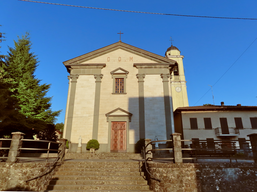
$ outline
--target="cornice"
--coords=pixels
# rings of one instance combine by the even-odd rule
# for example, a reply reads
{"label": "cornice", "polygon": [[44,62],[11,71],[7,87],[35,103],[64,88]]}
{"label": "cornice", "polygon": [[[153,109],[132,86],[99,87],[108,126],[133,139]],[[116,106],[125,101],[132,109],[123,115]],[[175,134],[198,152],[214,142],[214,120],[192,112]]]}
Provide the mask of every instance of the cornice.
{"label": "cornice", "polygon": [[134,63],[134,65],[132,65],[138,69],[141,68],[169,68],[173,67],[173,64],[161,63]]}
{"label": "cornice", "polygon": [[112,44],[102,48],[96,50],[85,54],[74,58],[63,62],[64,65],[66,66],[73,65],[77,65],[81,64],[81,63],[100,56],[118,49],[121,49],[149,59],[155,62],[160,63],[167,63],[174,64],[177,62],[173,60],[167,58],[150,52],[131,45],[124,43],[119,41],[119,42]]}

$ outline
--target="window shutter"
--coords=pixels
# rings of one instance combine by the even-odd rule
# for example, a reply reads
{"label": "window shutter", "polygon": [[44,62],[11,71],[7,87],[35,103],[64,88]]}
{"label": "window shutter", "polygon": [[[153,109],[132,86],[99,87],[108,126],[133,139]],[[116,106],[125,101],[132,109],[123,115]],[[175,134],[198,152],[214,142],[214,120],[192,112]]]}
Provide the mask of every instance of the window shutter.
{"label": "window shutter", "polygon": [[191,129],[198,129],[197,118],[190,118],[190,123]]}
{"label": "window shutter", "polygon": [[233,118],[235,119],[235,124],[237,129],[243,129],[242,118],[238,117]]}
{"label": "window shutter", "polygon": [[205,129],[212,129],[212,127],[211,118],[204,118],[204,121]]}

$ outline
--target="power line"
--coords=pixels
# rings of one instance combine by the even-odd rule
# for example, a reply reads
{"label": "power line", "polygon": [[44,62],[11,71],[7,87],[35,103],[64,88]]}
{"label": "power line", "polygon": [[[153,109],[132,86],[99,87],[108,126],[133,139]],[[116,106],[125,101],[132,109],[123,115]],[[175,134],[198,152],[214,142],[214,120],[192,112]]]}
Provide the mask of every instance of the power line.
{"label": "power line", "polygon": [[251,18],[233,17],[228,17],[214,16],[210,16],[192,15],[178,14],[166,13],[148,12],[140,11],[122,10],[118,9],[102,8],[95,7],[83,6],[74,5],[64,4],[57,3],[43,2],[39,1],[25,0],[18,0],[20,1],[29,2],[45,4],[55,5],[64,6],[75,7],[80,8],[91,9],[102,10],[111,11],[126,12],[133,13],[148,14],[159,15],[172,16],[185,17],[202,18],[220,19],[240,20],[257,20],[257,18]]}
{"label": "power line", "polygon": [[[213,88],[225,75],[236,63],[244,54],[253,44],[257,39],[257,36],[250,44],[242,53],[232,64],[219,78],[212,86]],[[208,93],[211,89],[211,88],[207,90],[209,91],[205,91],[207,92],[193,105],[195,105]]]}

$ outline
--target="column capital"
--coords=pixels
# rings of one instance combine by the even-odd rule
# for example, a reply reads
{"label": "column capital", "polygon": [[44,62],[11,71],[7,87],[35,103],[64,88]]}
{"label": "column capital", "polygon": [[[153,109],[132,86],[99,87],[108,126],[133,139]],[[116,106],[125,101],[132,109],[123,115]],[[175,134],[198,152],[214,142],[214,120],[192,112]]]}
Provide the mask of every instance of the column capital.
{"label": "column capital", "polygon": [[160,75],[163,80],[163,82],[169,82],[170,74],[162,74]]}
{"label": "column capital", "polygon": [[137,74],[136,77],[138,78],[138,82],[144,82],[145,74]]}
{"label": "column capital", "polygon": [[101,80],[103,76],[103,74],[95,74],[94,77],[96,80],[95,82],[101,82]]}
{"label": "column capital", "polygon": [[70,76],[68,76],[68,78],[72,83],[75,82],[76,83],[79,76],[78,74],[70,74]]}

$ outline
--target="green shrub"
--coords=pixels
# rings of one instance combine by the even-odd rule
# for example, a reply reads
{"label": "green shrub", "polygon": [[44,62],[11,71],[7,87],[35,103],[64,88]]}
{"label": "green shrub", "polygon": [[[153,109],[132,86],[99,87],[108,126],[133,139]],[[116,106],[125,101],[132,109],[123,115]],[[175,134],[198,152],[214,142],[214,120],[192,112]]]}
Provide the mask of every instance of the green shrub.
{"label": "green shrub", "polygon": [[135,148],[135,152],[137,153],[141,153],[141,148],[142,150],[145,145],[145,139],[141,139],[136,143]]}
{"label": "green shrub", "polygon": [[89,141],[88,141],[86,149],[89,150],[90,148],[94,148],[95,150],[99,149],[100,144],[99,143],[97,140],[93,139]]}

